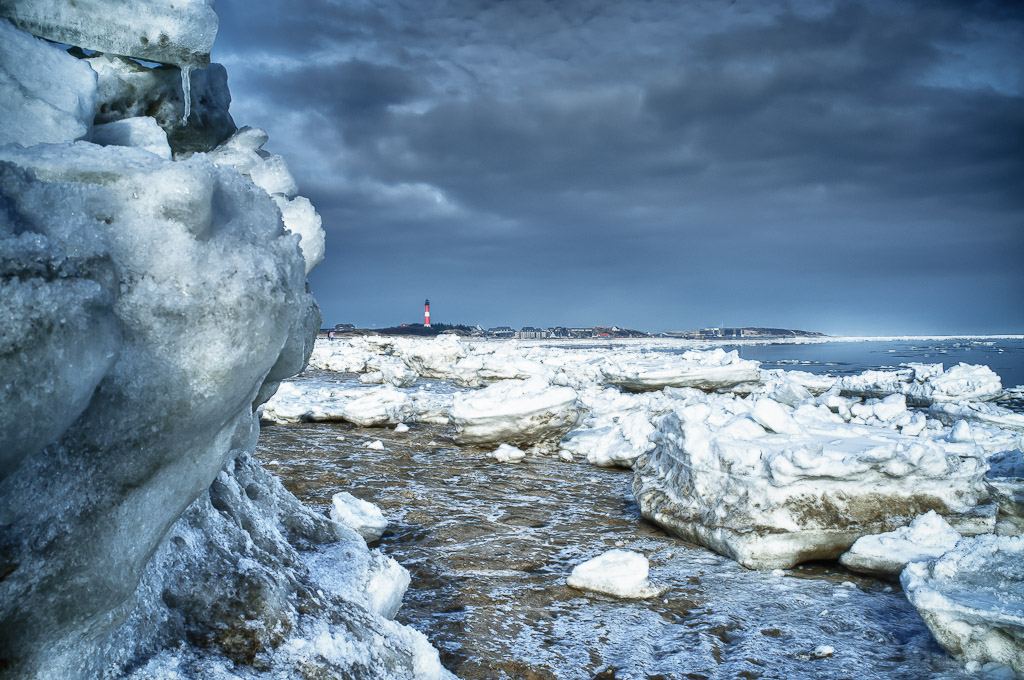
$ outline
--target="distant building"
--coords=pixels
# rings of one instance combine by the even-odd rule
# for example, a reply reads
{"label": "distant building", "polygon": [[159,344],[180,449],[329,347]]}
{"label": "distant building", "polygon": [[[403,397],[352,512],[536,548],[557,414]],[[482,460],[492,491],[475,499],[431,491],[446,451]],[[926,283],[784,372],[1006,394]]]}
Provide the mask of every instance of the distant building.
{"label": "distant building", "polygon": [[522,328],[521,330],[515,333],[515,337],[519,339],[540,339],[550,337],[550,334],[548,330],[541,328],[531,327],[527,326]]}
{"label": "distant building", "polygon": [[337,332],[354,331],[357,327],[353,324],[338,324],[333,328]]}

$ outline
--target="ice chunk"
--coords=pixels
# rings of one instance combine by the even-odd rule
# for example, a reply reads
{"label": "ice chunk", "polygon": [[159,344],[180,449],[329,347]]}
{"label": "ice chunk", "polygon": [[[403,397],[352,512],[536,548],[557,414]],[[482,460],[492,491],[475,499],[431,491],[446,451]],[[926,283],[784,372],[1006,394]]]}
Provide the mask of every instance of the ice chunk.
{"label": "ice chunk", "polygon": [[652,585],[648,578],[649,570],[649,561],[644,555],[627,550],[613,549],[574,567],[566,582],[570,587],[597,592],[620,598],[639,599],[657,596],[665,592],[666,588]]}
{"label": "ice chunk", "polygon": [[709,352],[689,351],[679,355],[666,355],[645,358],[629,357],[625,359],[609,358],[601,367],[605,382],[632,391],[660,390],[665,387],[693,387],[709,390],[731,387],[741,383],[757,381],[759,377],[759,362],[740,359],[736,351],[726,352],[720,348]]}
{"label": "ice chunk", "polygon": [[467,350],[456,336],[449,335],[443,335],[431,340],[419,340],[402,343],[396,347],[396,353],[405,363],[422,377],[435,378],[447,378],[451,372],[452,366],[457,360],[467,356]]}
{"label": "ice chunk", "polygon": [[505,380],[478,391],[456,396],[450,415],[452,423],[456,426],[456,441],[463,444],[505,443],[530,444],[545,440],[559,439],[577,424],[581,416],[576,391],[567,387],[552,387],[542,379],[525,380]]}
{"label": "ice chunk", "polygon": [[255,184],[261,187],[270,195],[290,198],[296,195],[298,191],[297,185],[288,168],[286,161],[279,155],[273,155],[252,167],[249,174]]}
{"label": "ice chunk", "polygon": [[[325,234],[322,228],[322,220],[308,199],[300,196],[290,200],[282,196],[274,195],[274,200],[281,211],[283,220],[286,228],[301,237],[300,246],[306,263],[307,273],[323,260],[325,249]],[[413,372],[413,382],[416,376]]]}
{"label": "ice chunk", "polygon": [[172,154],[165,132],[152,117],[141,117],[139,118],[129,118],[96,126],[91,137],[91,142],[104,146],[120,146],[141,148],[167,160],[171,160]]}
{"label": "ice chunk", "polygon": [[868,370],[860,374],[842,377],[837,383],[844,394],[860,396],[883,398],[893,394],[905,394],[909,403],[917,405],[929,405],[935,403],[967,401],[991,401],[1002,395],[1002,386],[998,375],[986,366],[961,363],[942,372],[942,365],[934,366],[914,364],[907,368],[891,371]]}
{"label": "ice chunk", "polygon": [[405,433],[410,430],[409,426],[403,423],[400,423],[394,427],[393,431],[396,433]]}
{"label": "ice chunk", "polygon": [[0,17],[0,146],[13,143],[29,146],[39,143],[67,142],[85,138],[90,134],[97,105],[97,77],[86,64],[63,51],[18,29]]}
{"label": "ice chunk", "polygon": [[521,461],[527,455],[523,451],[516,447],[506,444],[502,444],[492,453],[492,457],[499,462],[507,462],[516,463]]}
{"label": "ice chunk", "polygon": [[688,540],[700,543],[754,568],[787,568],[808,559],[835,559],[861,536],[894,530],[928,509],[938,511],[964,535],[991,531],[996,518],[983,479],[985,467],[979,452],[949,453],[942,442],[906,437],[893,430],[840,423],[809,423],[784,436],[751,430],[737,400],[732,403],[719,399],[685,406],[658,420],[654,450],[637,461],[632,489],[644,516]]}
{"label": "ice chunk", "polygon": [[410,418],[413,413],[412,403],[408,395],[389,386],[384,386],[357,398],[345,405],[341,415],[343,419],[362,427],[375,427],[389,425],[395,425]]}
{"label": "ice chunk", "polygon": [[937,558],[954,547],[962,536],[934,511],[930,511],[924,515],[918,517],[907,526],[886,533],[861,537],[839,558],[840,563],[854,571],[875,575],[897,577],[908,563],[918,561]]}
{"label": "ice chunk", "polygon": [[378,506],[358,498],[347,492],[340,492],[333,495],[330,516],[332,520],[342,523],[360,534],[368,543],[379,539],[386,530],[388,523]]}
{"label": "ice chunk", "polygon": [[951,654],[962,662],[973,661],[981,664],[995,662],[1010,667],[1019,675],[1024,675],[1024,538],[988,536],[962,539],[954,548],[935,561],[910,563],[901,574],[900,580],[907,598],[919,613],[938,642]]}
{"label": "ice chunk", "polygon": [[0,14],[24,30],[51,41],[82,47],[101,52],[133,57],[153,62],[186,66],[206,66],[217,31],[218,20],[213,8],[214,0],[149,0],[134,6],[130,12],[117,0],[79,0],[72,2],[57,0],[6,0],[0,7]]}
{"label": "ice chunk", "polygon": [[997,427],[1005,430],[1024,433],[1024,414],[1014,412],[1006,408],[990,403],[965,402],[955,403],[935,403],[927,410],[930,415],[946,424],[951,425],[959,421],[974,422]]}

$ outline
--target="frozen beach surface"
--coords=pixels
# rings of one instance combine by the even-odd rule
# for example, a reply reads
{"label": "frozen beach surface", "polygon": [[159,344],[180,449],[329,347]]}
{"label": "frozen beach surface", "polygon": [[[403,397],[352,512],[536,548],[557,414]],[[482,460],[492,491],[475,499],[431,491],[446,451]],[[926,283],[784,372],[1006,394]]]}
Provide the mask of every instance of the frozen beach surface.
{"label": "frozen beach surface", "polygon": [[379,539],[387,528],[388,522],[376,505],[358,498],[347,492],[340,492],[332,495],[330,518],[354,530],[362,536],[368,543]]}
{"label": "frozen beach surface", "polygon": [[920,614],[938,642],[951,654],[963,662],[972,661],[981,664],[994,662],[1010,667],[1019,675],[1024,675],[1024,538],[980,536],[960,541],[955,548],[936,560],[909,564],[900,577],[906,596]]}
{"label": "frozen beach surface", "polygon": [[911,562],[938,558],[954,547],[962,536],[934,511],[929,511],[906,526],[887,533],[860,537],[839,559],[840,563],[854,571],[880,576],[895,577]]}
{"label": "frozen beach surface", "polygon": [[985,466],[981,456],[948,454],[941,442],[902,435],[892,430],[845,423],[827,409],[814,408],[792,414],[776,402],[738,400],[714,395],[707,402],[684,406],[658,420],[654,451],[638,460],[632,489],[644,516],[688,540],[702,544],[753,568],[787,568],[809,559],[836,559],[861,536],[894,530],[931,509],[945,516],[961,533],[975,534],[993,530],[995,506],[978,507],[989,501],[984,479]]}
{"label": "frozen beach surface", "polygon": [[653,586],[648,578],[649,570],[649,561],[644,555],[627,550],[613,549],[575,566],[565,582],[571,587],[600,593],[626,599],[655,597],[663,593],[666,588]]}
{"label": "frozen beach surface", "polygon": [[623,361],[614,356],[607,359],[601,368],[606,383],[631,391],[659,390],[665,387],[693,387],[706,390],[712,390],[731,387],[741,383],[759,381],[759,366],[757,362],[740,359],[737,352],[716,349],[706,352],[692,351],[677,355],[666,355],[655,357],[629,357]]}
{"label": "frozen beach surface", "polygon": [[542,379],[536,378],[529,380],[504,380],[481,390],[456,395],[451,412],[451,421],[456,427],[456,441],[465,444],[506,443],[529,445],[548,440],[557,440],[576,426],[581,414],[577,402],[577,393],[569,387],[552,386]]}

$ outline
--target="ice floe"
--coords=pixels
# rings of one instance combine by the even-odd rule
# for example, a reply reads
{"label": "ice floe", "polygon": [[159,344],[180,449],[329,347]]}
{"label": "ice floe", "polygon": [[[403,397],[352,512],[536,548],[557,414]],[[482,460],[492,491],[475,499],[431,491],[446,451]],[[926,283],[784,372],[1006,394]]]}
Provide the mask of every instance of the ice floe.
{"label": "ice floe", "polygon": [[839,559],[840,563],[854,571],[875,575],[896,577],[911,562],[937,558],[953,548],[961,538],[960,533],[953,528],[939,515],[932,510],[914,519],[909,525],[886,533],[861,537]]}
{"label": "ice floe", "polygon": [[1008,666],[1019,675],[1024,675],[1024,538],[988,536],[964,539],[937,560],[910,563],[901,574],[900,581],[908,599],[922,617],[936,639],[949,653],[964,662],[972,661],[981,664],[993,662]]}
{"label": "ice floe", "polygon": [[527,380],[504,380],[481,390],[459,394],[455,397],[450,416],[456,428],[456,441],[465,444],[507,443],[528,445],[548,440],[557,440],[576,426],[581,416],[576,391],[567,387],[553,386],[538,377]]}
{"label": "ice floe", "polygon": [[632,391],[660,390],[665,387],[692,387],[708,390],[732,387],[741,383],[759,381],[759,366],[758,362],[740,359],[736,351],[727,352],[721,349],[708,351],[691,351],[678,355],[665,355],[658,357],[628,357],[624,360],[613,355],[602,364],[601,368],[605,382]]}
{"label": "ice floe", "polygon": [[952,455],[937,441],[905,436],[892,430],[830,421],[824,413],[819,420],[798,421],[777,404],[758,413],[760,401],[715,399],[682,407],[659,420],[655,449],[638,461],[632,489],[644,516],[691,541],[698,542],[754,568],[786,568],[809,559],[836,558],[861,536],[893,530],[928,510],[937,510],[966,535],[992,531],[996,515],[984,483],[985,463],[979,455]]}

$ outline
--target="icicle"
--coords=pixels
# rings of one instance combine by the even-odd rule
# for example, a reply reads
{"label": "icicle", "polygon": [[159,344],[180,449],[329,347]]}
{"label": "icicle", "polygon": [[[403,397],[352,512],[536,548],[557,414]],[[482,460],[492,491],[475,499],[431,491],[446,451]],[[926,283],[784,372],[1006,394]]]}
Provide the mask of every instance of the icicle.
{"label": "icicle", "polygon": [[182,125],[186,125],[191,112],[191,90],[190,77],[193,67],[191,66],[185,66],[181,68],[181,74],[182,88],[184,100],[184,114],[182,120]]}

